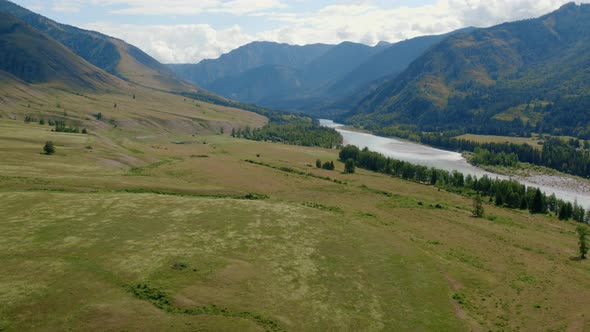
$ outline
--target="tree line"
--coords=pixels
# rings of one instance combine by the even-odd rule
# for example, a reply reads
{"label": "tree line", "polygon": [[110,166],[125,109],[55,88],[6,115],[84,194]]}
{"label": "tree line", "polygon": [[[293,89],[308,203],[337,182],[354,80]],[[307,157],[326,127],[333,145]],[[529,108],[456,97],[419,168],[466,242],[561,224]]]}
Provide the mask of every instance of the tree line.
{"label": "tree line", "polygon": [[590,178],[590,142],[586,141],[582,145],[578,139],[565,140],[555,137],[550,137],[543,142],[542,149],[536,149],[529,144],[501,143],[481,143],[453,137],[456,132],[447,132],[443,134],[435,133],[419,133],[401,129],[391,129],[381,131],[380,134],[388,136],[394,136],[419,142],[428,145],[449,150],[462,152],[466,151],[475,153],[473,162],[477,164],[488,165],[514,166],[519,162],[529,163],[554,169],[566,173]]}
{"label": "tree line", "polygon": [[271,122],[261,128],[251,129],[249,126],[244,129],[232,129],[231,137],[244,138],[259,141],[279,142],[287,144],[328,148],[334,148],[342,146],[342,136],[333,128],[322,127],[317,120],[312,120],[309,118],[297,117],[288,122],[280,123]]}
{"label": "tree line", "polygon": [[492,179],[486,175],[480,178],[469,175],[465,175],[457,171],[447,171],[414,164],[386,157],[381,154],[349,145],[343,148],[340,152],[339,157],[341,161],[353,160],[357,167],[421,183],[428,184],[449,190],[461,193],[465,192],[483,196],[488,198],[489,202],[501,207],[516,209],[527,210],[534,214],[551,212],[558,216],[560,220],[566,220],[573,219],[580,222],[585,222],[589,219],[584,209],[577,202],[573,204],[559,199],[553,194],[548,196],[538,188],[525,186],[513,180]]}

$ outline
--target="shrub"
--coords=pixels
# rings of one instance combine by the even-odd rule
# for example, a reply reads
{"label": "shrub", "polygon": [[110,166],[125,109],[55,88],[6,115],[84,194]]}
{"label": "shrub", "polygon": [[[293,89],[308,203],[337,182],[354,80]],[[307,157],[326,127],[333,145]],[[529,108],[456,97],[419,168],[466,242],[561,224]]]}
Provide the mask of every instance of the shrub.
{"label": "shrub", "polygon": [[47,141],[44,146],[43,149],[45,153],[45,154],[50,155],[55,153],[56,151],[54,144],[52,141]]}

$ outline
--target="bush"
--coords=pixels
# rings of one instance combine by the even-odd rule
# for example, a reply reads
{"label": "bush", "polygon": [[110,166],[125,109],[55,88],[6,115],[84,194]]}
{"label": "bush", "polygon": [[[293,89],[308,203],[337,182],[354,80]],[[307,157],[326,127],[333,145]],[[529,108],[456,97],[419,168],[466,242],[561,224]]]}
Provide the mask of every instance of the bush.
{"label": "bush", "polygon": [[52,141],[47,141],[44,146],[43,149],[45,153],[45,154],[50,155],[55,153],[56,151],[54,144]]}
{"label": "bush", "polygon": [[345,163],[345,166],[344,173],[348,174],[352,174],[355,173],[355,162],[352,158],[348,158]]}

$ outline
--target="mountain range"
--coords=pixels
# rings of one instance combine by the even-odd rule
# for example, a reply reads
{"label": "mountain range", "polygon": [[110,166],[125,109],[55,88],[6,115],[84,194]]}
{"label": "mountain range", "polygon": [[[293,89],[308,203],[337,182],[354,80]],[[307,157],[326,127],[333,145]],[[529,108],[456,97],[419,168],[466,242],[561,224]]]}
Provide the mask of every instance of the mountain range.
{"label": "mountain range", "polygon": [[471,27],[443,35],[419,37],[393,44],[382,42],[372,47],[358,43],[346,42],[336,45],[317,44],[301,46],[266,42],[255,42],[245,45],[214,60],[204,60],[197,64],[188,64],[168,65],[177,75],[202,87],[225,97],[273,108],[319,114],[339,109],[338,102],[347,101],[350,95],[358,92],[364,95],[376,81],[388,79],[404,70],[410,63],[430,47],[453,34],[471,31]]}

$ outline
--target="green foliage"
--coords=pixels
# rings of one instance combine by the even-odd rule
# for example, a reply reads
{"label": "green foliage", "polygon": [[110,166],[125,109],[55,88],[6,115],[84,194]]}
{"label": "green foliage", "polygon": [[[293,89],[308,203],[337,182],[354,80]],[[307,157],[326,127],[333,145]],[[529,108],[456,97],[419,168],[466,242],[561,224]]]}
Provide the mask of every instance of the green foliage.
{"label": "green foliage", "polygon": [[[434,185],[460,193],[464,190],[475,191],[482,195],[490,196],[497,206],[517,209],[529,206],[531,213],[546,213],[548,209],[548,201],[552,201],[552,206],[559,207],[565,211],[560,211],[560,218],[571,218],[573,211],[572,205],[554,197],[549,198],[537,188],[525,186],[513,180],[492,179],[487,176],[477,178],[470,175],[465,176],[461,173],[456,171],[450,172],[434,168],[429,168],[419,165],[414,165],[408,162],[392,159],[375,152],[371,152],[366,148],[362,150],[350,145],[343,148],[340,152],[340,160],[352,159],[358,167],[421,183]],[[584,210],[579,210],[578,214],[582,215]]]}
{"label": "green foliage", "polygon": [[167,293],[160,289],[142,283],[132,286],[126,286],[126,290],[138,299],[149,302],[157,308],[173,314],[196,315],[206,315],[243,318],[251,320],[262,327],[267,331],[273,332],[284,331],[284,329],[275,321],[258,314],[246,311],[237,311],[223,307],[219,307],[213,304],[199,307],[189,308],[181,308],[174,305]]}
{"label": "green foliage", "polygon": [[68,127],[65,122],[66,121],[55,121],[55,129],[53,130],[54,132],[73,133],[80,133],[80,129],[77,127]]}
{"label": "green foliage", "polygon": [[324,162],[322,165],[322,169],[329,170],[333,170],[335,169],[335,165],[334,165],[333,161],[328,161],[330,162]]}
{"label": "green foliage", "polygon": [[496,165],[508,167],[516,167],[518,164],[518,157],[515,153],[511,153],[507,154],[504,152],[497,153],[493,153],[487,150],[476,147],[474,152],[470,159],[470,162],[475,165],[489,165],[496,166]]}
{"label": "green foliage", "polygon": [[24,121],[25,123],[38,122],[39,120],[35,117],[33,115],[27,114],[26,116],[25,114]]}
{"label": "green foliage", "polygon": [[43,149],[44,153],[48,155],[54,154],[56,151],[54,144],[52,141],[47,141],[44,146]]}
{"label": "green foliage", "polygon": [[332,212],[343,213],[342,209],[338,207],[332,206],[328,206],[317,203],[309,202],[303,202],[302,205],[313,208],[326,211]]}
{"label": "green foliage", "polygon": [[579,247],[580,257],[581,259],[585,259],[589,249],[588,246],[587,240],[588,230],[586,226],[578,226],[576,229],[579,239],[579,243],[578,241]]}
{"label": "green foliage", "polygon": [[482,195],[477,194],[473,199],[473,215],[478,218],[482,218],[484,215],[483,200],[481,196]]}
{"label": "green foliage", "polygon": [[530,212],[534,214],[537,213],[546,213],[547,211],[545,202],[544,202],[546,199],[542,193],[540,189],[537,188],[534,195],[529,208]]}
{"label": "green foliage", "polygon": [[319,159],[317,159],[315,164],[316,166],[316,168],[321,168],[322,166],[322,161]]}
{"label": "green foliage", "polygon": [[313,146],[327,148],[334,148],[342,145],[342,137],[335,129],[320,126],[316,121],[307,121],[298,119],[287,123],[270,123],[259,129],[250,130],[250,127],[242,131],[240,129],[236,134],[237,137],[242,137],[258,141],[264,141],[279,142],[287,144],[306,146]]}
{"label": "green foliage", "polygon": [[355,168],[356,168],[354,159],[350,158],[348,158],[345,162],[345,164],[344,173],[348,174],[352,174],[355,173]]}

